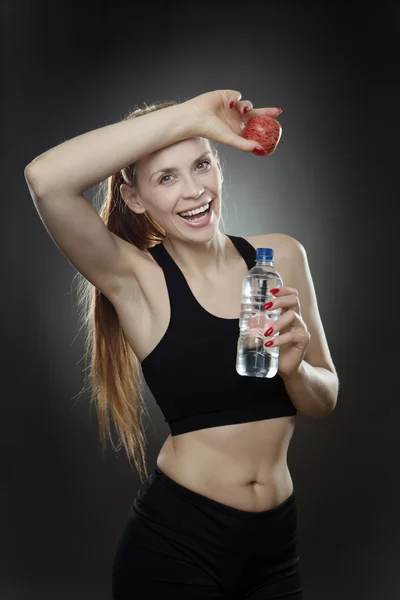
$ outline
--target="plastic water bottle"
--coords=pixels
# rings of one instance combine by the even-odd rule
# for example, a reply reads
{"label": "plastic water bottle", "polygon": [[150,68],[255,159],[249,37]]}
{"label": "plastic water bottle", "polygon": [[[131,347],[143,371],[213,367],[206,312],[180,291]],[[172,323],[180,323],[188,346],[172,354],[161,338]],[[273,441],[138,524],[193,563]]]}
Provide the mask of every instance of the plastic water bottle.
{"label": "plastic water bottle", "polygon": [[[271,289],[282,287],[283,281],[273,265],[274,253],[273,248],[256,248],[256,265],[250,269],[242,284],[241,312],[239,322],[240,333],[237,348],[236,371],[243,376],[271,378],[275,376],[278,370],[279,347],[267,347],[263,344],[267,341],[264,334],[267,329],[272,326],[281,313],[282,309],[266,310],[261,307],[268,302],[274,300],[275,296],[270,293]],[[274,338],[280,333],[275,333],[270,339]]]}

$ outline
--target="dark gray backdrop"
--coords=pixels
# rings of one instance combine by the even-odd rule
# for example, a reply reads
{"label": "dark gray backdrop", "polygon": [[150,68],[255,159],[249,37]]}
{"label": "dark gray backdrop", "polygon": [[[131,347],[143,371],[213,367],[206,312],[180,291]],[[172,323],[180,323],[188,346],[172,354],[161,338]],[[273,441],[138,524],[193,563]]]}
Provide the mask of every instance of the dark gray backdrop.
{"label": "dark gray backdrop", "polygon": [[[163,4],[161,8],[115,1],[109,5],[15,1],[1,5],[2,159],[2,318],[3,357],[1,438],[2,458],[0,597],[5,600],[111,599],[111,562],[139,481],[129,468],[125,456],[110,449],[102,459],[95,412],[89,410],[87,397],[73,399],[83,385],[83,335],[79,333],[72,281],[76,272],[59,252],[40,222],[24,179],[23,168],[39,154],[71,137],[119,120],[130,109],[147,101],[181,100],[218,88],[238,89],[257,106],[280,106],[284,143],[266,160],[222,145],[219,150],[225,166],[226,231],[237,236],[283,231],[301,241],[307,250],[327,339],[341,380],[337,410],[323,421],[300,416],[288,456],[299,508],[299,543],[305,600],[388,600],[399,596],[399,501],[398,471],[399,363],[397,177],[399,170],[398,130],[399,80],[394,38],[399,35],[399,12],[394,4],[280,2],[219,7],[206,2]],[[152,419],[147,428],[149,442],[148,463],[151,470],[168,431],[153,398],[148,394]]]}

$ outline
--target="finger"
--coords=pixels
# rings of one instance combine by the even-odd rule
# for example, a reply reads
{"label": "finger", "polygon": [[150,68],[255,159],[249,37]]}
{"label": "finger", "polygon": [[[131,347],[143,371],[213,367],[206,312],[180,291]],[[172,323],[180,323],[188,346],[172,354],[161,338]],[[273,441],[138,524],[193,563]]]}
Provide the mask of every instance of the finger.
{"label": "finger", "polygon": [[311,336],[308,331],[306,331],[299,329],[297,330],[295,329],[289,332],[281,334],[272,340],[269,340],[274,343],[269,346],[281,346],[285,344],[290,344],[296,346],[300,349],[306,348],[310,342]]}
{"label": "finger", "polygon": [[264,108],[261,108],[249,110],[250,111],[246,112],[246,116],[249,119],[256,116],[270,116],[275,118],[281,114],[282,113],[282,109],[274,107],[268,107]]}
{"label": "finger", "polygon": [[[269,311],[274,311],[275,309],[282,308],[287,309],[291,307],[298,309],[300,309],[300,302],[298,296],[294,294],[289,295],[285,295],[281,297],[277,297],[273,300],[263,305],[262,309]],[[273,306],[268,306],[271,302]]]}
{"label": "finger", "polygon": [[248,100],[244,100],[246,101],[241,101],[237,102],[235,106],[237,111],[241,114],[248,114],[253,108],[253,104]]}
{"label": "finger", "polygon": [[296,313],[296,314],[301,315],[301,307],[300,302],[298,297],[294,295],[292,295],[284,298],[281,302],[282,302],[281,306],[284,313],[285,314],[286,314],[292,310]]}
{"label": "finger", "polygon": [[[264,342],[264,344],[269,343],[269,347],[275,347],[280,346],[284,344],[293,343],[293,337],[292,332],[287,332],[289,333],[284,333],[279,335],[272,339],[267,342]],[[271,344],[268,342],[274,342]]]}
{"label": "finger", "polygon": [[237,134],[232,131],[225,131],[219,135],[221,140],[223,144],[237,148],[246,152],[252,152],[256,147],[260,148],[260,142],[256,140],[249,140]]}
{"label": "finger", "polygon": [[[267,107],[256,109],[254,109],[252,101],[247,100],[243,101],[241,100],[242,96],[240,92],[232,90],[226,90],[228,98],[228,104],[229,108],[233,109],[235,107],[241,114],[246,115],[246,122],[251,118],[255,116],[266,116],[277,117],[283,112],[281,108],[273,107]],[[247,108],[247,110],[243,109]]]}
{"label": "finger", "polygon": [[241,100],[242,96],[243,95],[239,92],[241,91],[233,90],[224,90],[227,100],[229,108],[233,108],[235,104]]}
{"label": "finger", "polygon": [[294,294],[298,295],[298,291],[297,289],[286,286],[282,286],[282,287],[271,290],[271,293],[276,296],[282,296],[287,295]]}
{"label": "finger", "polygon": [[[265,330],[264,335],[265,337],[269,337],[275,335],[285,329],[289,327],[297,327],[304,330],[305,324],[303,320],[300,315],[293,310],[289,310],[283,314]],[[269,332],[267,336],[267,331]]]}

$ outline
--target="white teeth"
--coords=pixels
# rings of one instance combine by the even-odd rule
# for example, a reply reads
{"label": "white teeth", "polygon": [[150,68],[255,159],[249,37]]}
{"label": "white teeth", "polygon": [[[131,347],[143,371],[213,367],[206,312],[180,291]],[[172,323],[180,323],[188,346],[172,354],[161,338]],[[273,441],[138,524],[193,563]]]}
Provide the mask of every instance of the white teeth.
{"label": "white teeth", "polygon": [[191,211],[187,211],[178,213],[179,215],[186,216],[190,216],[203,212],[208,209],[209,203],[208,203],[197,209]]}

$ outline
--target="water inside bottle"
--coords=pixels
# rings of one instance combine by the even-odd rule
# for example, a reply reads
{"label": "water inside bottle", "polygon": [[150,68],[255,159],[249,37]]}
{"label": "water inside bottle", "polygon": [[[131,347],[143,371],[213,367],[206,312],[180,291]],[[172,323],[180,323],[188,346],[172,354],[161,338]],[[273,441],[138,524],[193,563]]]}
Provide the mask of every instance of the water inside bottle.
{"label": "water inside bottle", "polygon": [[[281,313],[281,309],[267,310],[262,308],[268,301],[276,299],[269,290],[282,287],[283,283],[279,273],[275,270],[272,262],[259,262],[250,271],[243,281],[242,292],[242,299],[240,319],[240,330],[237,348],[236,369],[239,374],[244,376],[270,378],[275,376],[278,370],[279,352],[279,347],[267,347],[263,344],[268,340],[263,333],[277,320]],[[273,339],[280,333],[275,333],[269,339]]]}
{"label": "water inside bottle", "polygon": [[[277,317],[273,312],[249,310],[245,308],[241,314],[241,322],[240,335],[238,340],[236,369],[239,374],[245,376],[269,378],[274,376],[278,370],[279,351],[279,347],[265,347],[265,343],[266,339],[264,333],[268,328],[272,326]],[[275,334],[268,339],[273,339],[278,334]]]}

